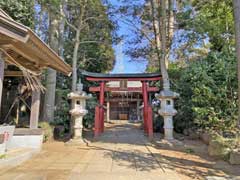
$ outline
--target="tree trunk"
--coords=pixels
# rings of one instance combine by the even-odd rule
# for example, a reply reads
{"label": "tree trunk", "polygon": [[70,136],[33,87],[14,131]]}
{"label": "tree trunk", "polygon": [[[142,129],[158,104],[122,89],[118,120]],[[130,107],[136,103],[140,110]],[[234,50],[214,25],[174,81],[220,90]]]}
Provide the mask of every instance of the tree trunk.
{"label": "tree trunk", "polygon": [[174,6],[173,4],[173,0],[168,0],[168,26],[167,30],[168,34],[168,45],[169,49],[171,48],[171,44],[174,32],[174,26],[175,16],[173,6]]}
{"label": "tree trunk", "polygon": [[238,85],[238,125],[240,128],[240,0],[233,0],[234,12],[235,31],[236,46],[237,60],[237,69]]}
{"label": "tree trunk", "polygon": [[[43,113],[43,120],[46,121],[50,122],[54,120],[55,99],[56,83],[56,71],[52,69],[48,68],[47,73],[46,91],[44,100]],[[51,11],[49,11],[49,17],[50,21],[49,28],[49,44],[52,49],[58,54],[59,52],[59,40],[58,36],[59,22],[58,16]]]}
{"label": "tree trunk", "polygon": [[160,55],[161,47],[160,38],[160,34],[159,30],[158,21],[156,19],[155,14],[156,0],[152,0],[150,1],[151,3],[151,8],[152,22],[154,33],[155,42],[157,57],[159,64],[158,63],[159,69],[159,71],[161,71],[160,66],[161,66],[160,63],[160,58],[161,60]]}
{"label": "tree trunk", "polygon": [[[163,80],[163,87],[164,89],[168,89],[171,87],[170,86],[167,69],[166,66],[166,55],[167,47],[166,49],[167,43],[167,39],[166,26],[167,22],[166,13],[166,0],[160,0],[162,1],[155,0],[151,0],[151,13],[153,17],[152,18],[153,28],[155,36],[156,48],[158,58],[160,62],[159,63],[159,68],[160,68]],[[155,15],[155,9],[158,11],[157,16],[158,21],[157,19],[156,21]]]}
{"label": "tree trunk", "polygon": [[72,63],[72,90],[73,92],[76,91],[77,77],[77,66],[78,54],[79,44],[80,34],[80,30],[77,30],[75,38],[76,40],[75,39],[74,49]]}
{"label": "tree trunk", "polygon": [[82,5],[80,9],[80,13],[78,21],[78,25],[77,27],[75,39],[74,50],[72,62],[72,91],[76,91],[77,79],[77,67],[78,53],[80,42],[81,29],[83,24],[83,17],[85,13],[85,8],[87,0],[85,0]]}
{"label": "tree trunk", "polygon": [[64,37],[65,25],[64,12],[65,0],[62,0],[62,3],[60,5],[60,16],[61,14],[60,18],[59,31],[59,54],[63,59],[64,55]]}
{"label": "tree trunk", "polygon": [[168,61],[170,54],[172,42],[173,37],[175,29],[174,25],[175,19],[175,11],[174,7],[175,5],[175,1],[173,0],[168,0],[168,11],[167,28],[167,50],[168,48],[165,59],[166,61],[166,66],[167,70],[168,68],[169,61]]}
{"label": "tree trunk", "polygon": [[168,74],[166,66],[166,41],[167,37],[166,30],[166,0],[161,0],[160,3],[160,15],[159,19],[161,26],[160,25],[161,41],[161,57],[160,62],[161,72],[163,80],[163,89],[170,89],[170,86]]}

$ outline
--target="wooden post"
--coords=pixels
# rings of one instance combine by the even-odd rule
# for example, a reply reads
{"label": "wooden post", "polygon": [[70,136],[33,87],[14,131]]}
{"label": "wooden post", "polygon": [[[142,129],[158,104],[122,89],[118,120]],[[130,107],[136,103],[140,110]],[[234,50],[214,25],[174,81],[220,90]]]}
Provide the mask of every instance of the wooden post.
{"label": "wooden post", "polygon": [[107,101],[107,122],[111,121],[110,120],[110,103],[111,102]]}
{"label": "wooden post", "polygon": [[101,132],[101,124],[99,116],[100,114],[99,115],[100,110],[98,106],[96,106],[95,109],[95,121],[94,128],[95,126],[94,131],[94,135],[95,137],[99,136],[99,135]]}
{"label": "wooden post", "polygon": [[143,98],[144,106],[143,110],[144,120],[144,129],[145,133],[148,133],[148,115],[147,117],[148,111],[148,100],[147,87],[147,83],[146,81],[142,81],[142,90]]}
{"label": "wooden post", "polygon": [[5,63],[3,59],[2,53],[0,51],[0,114],[1,112],[1,107],[2,97],[3,85],[4,75],[4,71]]}
{"label": "wooden post", "polygon": [[40,102],[40,91],[36,90],[35,89],[32,93],[32,99],[31,108],[30,123],[30,129],[37,129],[38,127],[39,114]]}
{"label": "wooden post", "polygon": [[105,83],[102,81],[100,84],[100,95],[99,99],[100,107],[100,116],[101,128],[101,132],[104,132],[104,107],[103,109],[104,101],[104,89]]}

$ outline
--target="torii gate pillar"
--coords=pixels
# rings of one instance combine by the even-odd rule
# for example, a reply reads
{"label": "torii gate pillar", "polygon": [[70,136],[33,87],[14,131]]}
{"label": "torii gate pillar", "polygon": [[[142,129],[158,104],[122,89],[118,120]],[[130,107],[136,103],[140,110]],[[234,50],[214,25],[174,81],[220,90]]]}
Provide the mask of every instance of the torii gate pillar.
{"label": "torii gate pillar", "polygon": [[153,107],[149,106],[148,101],[148,93],[147,88],[148,90],[148,85],[146,81],[142,81],[142,90],[144,106],[143,110],[144,122],[144,128],[145,134],[146,132],[150,139],[151,138],[153,137],[153,131],[152,112],[152,108]]}
{"label": "torii gate pillar", "polygon": [[99,112],[100,114],[99,118],[100,122],[100,131],[103,132],[104,132],[104,96],[105,82],[103,81],[101,82],[100,83],[100,98],[99,96],[100,110]]}

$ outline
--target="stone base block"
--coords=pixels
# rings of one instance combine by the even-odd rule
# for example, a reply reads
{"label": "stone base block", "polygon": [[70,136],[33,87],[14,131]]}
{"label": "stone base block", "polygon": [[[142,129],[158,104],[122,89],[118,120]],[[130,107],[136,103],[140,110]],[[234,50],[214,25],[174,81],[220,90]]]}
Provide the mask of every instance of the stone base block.
{"label": "stone base block", "polygon": [[231,152],[230,153],[230,159],[229,160],[230,164],[236,165],[240,165],[240,152],[236,150]]}
{"label": "stone base block", "polygon": [[67,142],[64,144],[67,146],[74,146],[85,145],[88,143],[86,142],[81,138],[78,139],[71,139]]}
{"label": "stone base block", "polygon": [[200,134],[200,137],[203,142],[208,145],[209,145],[211,137],[209,133],[205,132],[202,134]]}
{"label": "stone base block", "polygon": [[27,148],[38,149],[40,150],[42,146],[43,140],[43,136],[42,134],[40,135],[14,135],[11,140],[7,147],[7,150],[18,148]]}
{"label": "stone base block", "polygon": [[184,145],[183,142],[180,141],[175,139],[167,140],[168,139],[163,139],[157,143],[160,143],[158,144],[166,145],[170,147],[179,146],[183,146]]}
{"label": "stone base block", "polygon": [[173,129],[168,128],[164,128],[164,139],[169,140],[173,140],[174,139],[173,136]]}
{"label": "stone base block", "polygon": [[2,143],[1,145],[0,143],[0,156],[5,154],[6,150],[6,143]]}
{"label": "stone base block", "polygon": [[226,159],[230,151],[230,149],[224,144],[220,141],[216,140],[211,140],[208,147],[208,153],[210,156],[214,156],[214,157],[222,159],[220,158]]}

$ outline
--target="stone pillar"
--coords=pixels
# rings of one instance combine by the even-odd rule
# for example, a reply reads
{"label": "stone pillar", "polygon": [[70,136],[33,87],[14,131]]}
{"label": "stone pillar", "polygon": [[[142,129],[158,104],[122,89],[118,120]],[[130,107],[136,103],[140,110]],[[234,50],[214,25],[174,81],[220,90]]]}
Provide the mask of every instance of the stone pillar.
{"label": "stone pillar", "polygon": [[30,129],[37,129],[38,127],[39,116],[40,102],[40,94],[41,94],[39,90],[34,90],[32,93],[31,111],[30,118]]}
{"label": "stone pillar", "polygon": [[164,136],[166,140],[171,140],[175,139],[173,137],[173,117],[177,112],[174,108],[174,103],[173,99],[179,96],[180,95],[176,93],[171,91],[172,90],[164,90],[159,93],[161,94],[156,94],[156,98],[158,98],[161,102],[161,107],[158,112],[162,117],[163,115],[164,121]]}
{"label": "stone pillar", "polygon": [[73,130],[73,139],[80,140],[82,140],[82,136],[83,126],[82,121],[83,123],[83,116],[81,115],[77,115],[73,120],[73,125],[74,123]]}
{"label": "stone pillar", "polygon": [[107,101],[107,122],[111,121],[110,120],[110,103],[111,102]]}
{"label": "stone pillar", "polygon": [[3,85],[4,75],[4,71],[5,63],[3,59],[2,53],[0,51],[0,114],[1,112],[1,107],[2,97]]}

